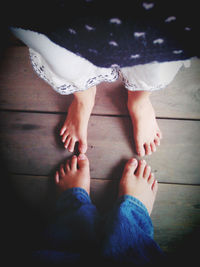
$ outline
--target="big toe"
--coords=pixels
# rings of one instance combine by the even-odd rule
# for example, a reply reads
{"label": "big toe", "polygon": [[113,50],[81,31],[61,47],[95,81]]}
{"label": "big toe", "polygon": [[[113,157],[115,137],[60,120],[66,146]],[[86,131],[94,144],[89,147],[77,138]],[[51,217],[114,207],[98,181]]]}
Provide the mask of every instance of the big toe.
{"label": "big toe", "polygon": [[127,173],[132,173],[132,175],[135,171],[138,165],[138,163],[136,159],[132,158],[126,163],[124,170],[125,173],[129,172]]}
{"label": "big toe", "polygon": [[85,154],[87,150],[87,142],[83,140],[80,140],[79,143],[79,151],[81,154]]}
{"label": "big toe", "polygon": [[79,153],[78,159],[78,163],[79,169],[88,168],[89,168],[89,161],[86,155],[81,153],[80,155]]}
{"label": "big toe", "polygon": [[136,140],[136,153],[141,157],[145,156],[145,152],[144,145],[142,142],[137,142]]}

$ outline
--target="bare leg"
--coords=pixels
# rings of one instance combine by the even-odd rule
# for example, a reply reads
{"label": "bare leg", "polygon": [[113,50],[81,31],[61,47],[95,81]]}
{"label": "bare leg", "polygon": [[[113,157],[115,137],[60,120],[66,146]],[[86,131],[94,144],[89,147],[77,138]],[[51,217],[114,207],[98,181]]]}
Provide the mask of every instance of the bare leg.
{"label": "bare leg", "polygon": [[154,110],[149,98],[150,96],[150,92],[142,91],[133,92],[128,90],[128,109],[132,120],[134,132],[134,136],[136,147],[136,151],[139,156],[150,155],[156,151],[156,146],[160,145],[160,139],[162,138],[162,134],[158,126],[156,119]]}
{"label": "bare leg", "polygon": [[123,175],[119,185],[119,196],[125,195],[129,195],[133,196],[141,201],[146,207],[150,215],[152,210],[156,195],[158,189],[158,185],[156,180],[155,180],[154,176],[151,172],[151,167],[146,164],[145,160],[141,160],[140,159],[139,164],[136,159],[130,159],[127,163],[124,169]]}
{"label": "bare leg", "polygon": [[87,149],[87,131],[89,119],[95,102],[96,87],[94,87],[82,92],[78,92],[74,94],[74,98],[69,108],[67,116],[63,126],[61,129],[60,134],[62,137],[62,142],[64,143],[64,147],[70,151],[71,152],[75,151],[74,150],[75,142],[79,142],[79,149],[80,153],[86,153]]}

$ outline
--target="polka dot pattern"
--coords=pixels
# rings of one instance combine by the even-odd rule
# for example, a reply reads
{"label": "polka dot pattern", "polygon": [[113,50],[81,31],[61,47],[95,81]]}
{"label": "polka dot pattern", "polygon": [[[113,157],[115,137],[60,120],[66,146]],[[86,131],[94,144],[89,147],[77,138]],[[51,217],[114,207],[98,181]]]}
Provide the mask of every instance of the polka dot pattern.
{"label": "polka dot pattern", "polygon": [[[108,1],[102,0],[73,0],[70,4],[66,1],[53,1],[56,3],[52,6],[52,14],[55,13],[56,20],[52,21],[52,15],[45,19],[38,21],[31,20],[23,24],[23,19],[16,25],[32,30],[43,33],[55,43],[90,61],[96,65],[102,67],[109,67],[114,64],[116,64],[121,67],[131,66],[139,64],[143,64],[155,61],[161,62],[187,59],[191,57],[200,55],[199,46],[200,48],[197,27],[197,20],[195,20],[195,7],[193,0],[189,1],[152,0],[146,1],[139,0],[133,1],[123,0],[123,2],[110,0],[108,6]],[[186,1],[188,4],[183,5]],[[53,7],[56,7],[54,12]]]}

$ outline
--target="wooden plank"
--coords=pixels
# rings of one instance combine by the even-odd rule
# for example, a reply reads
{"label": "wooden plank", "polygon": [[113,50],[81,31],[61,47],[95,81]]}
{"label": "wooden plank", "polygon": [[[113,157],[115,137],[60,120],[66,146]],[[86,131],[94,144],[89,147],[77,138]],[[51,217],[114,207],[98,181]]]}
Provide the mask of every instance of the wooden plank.
{"label": "wooden plank", "polygon": [[[159,184],[158,194],[152,214],[152,219],[155,230],[155,239],[166,252],[175,252],[182,244],[182,242],[187,240],[189,235],[190,235],[199,227],[200,219],[199,207],[200,207],[200,186],[164,184]],[[13,175],[11,181],[16,191],[28,206],[33,207],[41,211],[44,216],[50,216],[55,202],[55,187],[52,181],[53,179],[49,177],[23,176]],[[117,193],[118,181],[108,180],[91,179],[91,198],[93,202],[103,214],[111,209],[117,197]]]}
{"label": "wooden plank", "polygon": [[[62,96],[53,91],[50,86],[38,77],[33,70],[29,60],[28,49],[25,47],[13,47],[8,49],[1,64],[0,75],[0,109],[25,110],[57,112],[66,112],[68,107],[72,100],[72,96]],[[200,119],[200,60],[194,59],[192,60],[191,68],[182,68],[174,80],[165,90],[157,91],[152,94],[152,100],[158,117],[167,117]],[[103,83],[98,86],[96,100],[96,104],[93,110],[93,114],[105,114],[120,115],[128,114],[126,103],[127,93],[120,81],[113,83]]]}
{"label": "wooden plank", "polygon": [[[59,130],[65,118],[63,115],[53,114],[18,113],[14,112],[1,112],[0,129],[0,137],[1,155],[7,163],[10,172],[38,175],[48,175],[56,170],[58,165],[72,154],[65,150],[59,136]],[[146,158],[156,175],[158,180],[162,182],[174,183],[199,184],[200,180],[200,121],[168,120],[161,119],[158,122],[164,135],[161,146],[157,150],[157,152]],[[88,138],[88,156],[91,162],[91,174],[93,178],[101,178],[105,179],[109,178],[116,179],[120,177],[125,162],[131,157],[135,156],[131,122],[129,118],[123,117],[92,116],[89,123]]]}
{"label": "wooden plank", "polygon": [[190,68],[186,68],[182,67],[178,73],[173,81],[163,90],[157,91],[152,94],[152,102],[155,107],[156,113],[158,117],[179,118],[187,118],[200,119],[200,60],[194,58],[191,60],[191,64]]}
{"label": "wooden plank", "polygon": [[[183,242],[187,244],[188,251],[189,253],[190,246],[187,241],[200,226],[200,214],[199,210],[200,206],[200,186],[177,185],[173,185],[169,184],[161,185],[160,183],[157,199],[155,203],[154,209],[152,213],[152,219],[155,229],[155,238],[164,250],[169,252],[176,251],[178,247],[183,245]],[[194,247],[192,243],[190,248]]]}
{"label": "wooden plank", "polygon": [[17,110],[52,111],[67,111],[66,105],[68,108],[70,101],[71,103],[72,96],[70,97],[61,96],[54,91],[52,89],[48,84],[38,77],[36,73],[34,72],[29,59],[29,55],[28,48],[24,47],[16,47],[8,49],[2,60],[0,67],[0,108],[3,109]]}

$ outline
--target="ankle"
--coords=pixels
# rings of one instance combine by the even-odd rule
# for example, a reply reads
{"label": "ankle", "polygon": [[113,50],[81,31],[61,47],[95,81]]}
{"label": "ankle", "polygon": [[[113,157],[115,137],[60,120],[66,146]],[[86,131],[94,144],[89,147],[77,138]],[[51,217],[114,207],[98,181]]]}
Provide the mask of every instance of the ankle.
{"label": "ankle", "polygon": [[88,89],[87,90],[74,93],[74,98],[78,104],[86,105],[90,104],[94,105],[96,92],[96,87],[92,87]]}
{"label": "ankle", "polygon": [[127,104],[129,111],[134,111],[134,109],[142,108],[146,102],[147,101],[149,101],[149,96],[150,98],[151,93],[147,91],[128,91],[128,99]]}

